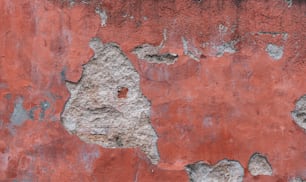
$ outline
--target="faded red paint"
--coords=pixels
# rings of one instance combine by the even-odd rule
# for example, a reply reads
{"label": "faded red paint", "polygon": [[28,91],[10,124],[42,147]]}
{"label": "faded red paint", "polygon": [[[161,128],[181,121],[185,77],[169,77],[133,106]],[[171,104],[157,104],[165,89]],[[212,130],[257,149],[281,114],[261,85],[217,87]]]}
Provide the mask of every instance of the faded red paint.
{"label": "faded red paint", "polygon": [[[187,181],[188,177],[184,170],[184,165],[202,160],[214,163],[225,158],[237,160],[246,168],[250,156],[255,152],[264,153],[273,167],[273,177],[253,177],[246,171],[245,181],[285,181],[292,176],[300,176],[306,179],[306,147],[305,132],[293,123],[289,113],[294,107],[295,100],[306,93],[305,77],[306,69],[305,18],[306,5],[295,0],[291,8],[282,0],[265,1],[245,0],[238,5],[231,1],[212,0],[204,1],[179,0],[175,1],[108,1],[95,2],[89,5],[78,3],[72,7],[54,1],[0,0],[1,19],[0,34],[0,121],[0,180],[77,181],[132,181],[136,179],[140,181]],[[152,112],[151,121],[159,137],[158,146],[161,159],[157,166],[151,165],[142,153],[135,149],[107,149],[82,142],[75,136],[67,133],[60,123],[60,114],[69,95],[63,80],[75,82],[81,78],[82,66],[94,54],[88,45],[89,40],[96,35],[104,42],[114,42],[119,44],[121,48],[130,59],[141,76],[141,85],[144,95],[150,99],[152,104]],[[146,43],[158,46],[162,40],[164,29],[168,35],[162,51],[179,54],[179,60],[174,65],[152,64],[137,59],[131,51],[137,46]],[[31,120],[27,121],[20,126],[14,126],[9,122],[17,97],[22,97],[25,110],[33,113]],[[240,40],[236,45],[237,52],[233,54],[226,53],[220,58],[212,56],[212,47],[204,47],[203,43],[219,43],[221,41]],[[202,52],[201,60],[197,62],[184,55],[182,37],[188,40],[190,44]],[[284,54],[279,61],[272,60],[265,51],[267,43],[284,46]],[[108,16],[106,27],[100,27],[100,19],[94,10],[97,5],[106,11]],[[228,33],[222,33],[218,28],[221,24],[228,27]],[[284,32],[288,34],[286,41],[281,34],[273,35],[268,32]],[[43,111],[41,102],[49,102],[50,106]]]}

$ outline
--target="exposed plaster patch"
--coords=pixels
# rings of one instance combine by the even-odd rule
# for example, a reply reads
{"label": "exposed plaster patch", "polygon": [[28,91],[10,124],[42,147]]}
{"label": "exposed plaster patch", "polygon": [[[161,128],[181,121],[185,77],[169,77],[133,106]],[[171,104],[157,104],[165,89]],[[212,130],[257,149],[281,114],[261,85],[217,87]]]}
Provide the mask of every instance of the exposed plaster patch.
{"label": "exposed plaster patch", "polygon": [[288,33],[283,33],[282,36],[283,41],[286,41],[288,38]]}
{"label": "exposed plaster patch", "polygon": [[108,17],[105,10],[102,10],[98,8],[97,7],[95,11],[100,17],[101,21],[101,25],[102,27],[106,26],[107,21]]}
{"label": "exposed plaster patch", "polygon": [[73,7],[75,4],[76,3],[75,0],[68,0],[70,6]]}
{"label": "exposed plaster patch", "polygon": [[[95,143],[109,148],[120,147],[126,148],[133,147],[138,147],[147,154],[148,158],[155,164],[159,161],[159,156],[156,143],[157,141],[157,136],[153,128],[150,123],[150,103],[142,93],[139,85],[140,77],[128,59],[116,44],[103,44],[99,39],[93,39],[90,43],[90,47],[94,50],[95,54],[93,58],[84,66],[83,76],[78,83],[65,83],[71,95],[65,106],[64,110],[61,117],[65,127],[69,132],[74,133],[83,140],[90,143]],[[120,91],[125,92],[121,98]]]}
{"label": "exposed plaster patch", "polygon": [[198,3],[202,2],[202,0],[192,0]]}
{"label": "exposed plaster patch", "polygon": [[288,181],[291,182],[306,182],[306,180],[302,180],[304,179],[297,177],[293,177],[295,178],[292,178]]}
{"label": "exposed plaster patch", "polygon": [[217,36],[219,40],[213,40],[206,42],[205,41],[202,45],[202,48],[204,48],[210,52],[208,53],[210,56],[221,57],[226,53],[232,54],[236,53],[237,50],[235,46],[241,40],[239,39],[235,39],[227,41],[224,41],[224,35],[228,34],[229,33],[234,33],[236,28],[237,28],[236,26],[232,26],[230,29],[226,26],[223,24],[219,24],[217,27],[217,29],[219,33],[219,35]]}
{"label": "exposed plaster patch", "polygon": [[222,43],[221,45],[214,45],[213,48],[214,48],[216,52],[216,56],[219,57],[221,57],[226,53],[232,54],[236,52],[236,50],[235,46],[238,41],[234,40],[231,41]]}
{"label": "exposed plaster patch", "polygon": [[167,32],[165,29],[163,32],[163,39],[159,46],[154,46],[150,44],[143,44],[139,46],[138,46],[132,51],[138,58],[139,59],[144,60],[150,63],[161,63],[166,64],[168,65],[173,64],[177,61],[178,57],[178,55],[174,53],[163,53],[161,54],[159,53],[167,39]]}
{"label": "exposed plaster patch", "polygon": [[90,1],[92,0],[57,0],[63,3],[69,3],[69,6],[72,7],[78,3],[89,4],[90,4]]}
{"label": "exposed plaster patch", "polygon": [[10,118],[10,122],[14,125],[18,125],[17,126],[24,124],[22,123],[29,119],[30,119],[28,112],[24,109],[23,104],[23,99],[20,97],[18,97],[15,102],[15,105],[14,110]]}
{"label": "exposed plaster patch", "polygon": [[219,24],[218,27],[218,29],[221,40],[223,40],[224,35],[227,33],[228,29],[228,27],[222,24]]}
{"label": "exposed plaster patch", "polygon": [[277,60],[281,59],[283,55],[283,51],[284,47],[283,46],[279,46],[272,44],[268,44],[265,50],[268,54],[269,56],[275,60]]}
{"label": "exposed plaster patch", "polygon": [[269,163],[267,158],[263,155],[259,153],[256,153],[252,155],[249,161],[248,168],[249,172],[254,176],[263,175],[267,175],[271,176],[273,172],[270,163]]}
{"label": "exposed plaster patch", "polygon": [[238,40],[233,40],[226,42],[222,42],[217,44],[213,42],[204,42],[202,45],[203,48],[207,48],[212,49],[210,55],[212,56],[221,57],[226,53],[233,54],[237,52],[235,45],[240,41]]}
{"label": "exposed plaster patch", "polygon": [[285,2],[285,4],[286,2],[289,8],[292,7],[293,3],[293,0],[284,0]]}
{"label": "exposed plaster patch", "polygon": [[224,34],[228,31],[228,27],[224,26],[226,25],[220,24],[219,23],[218,29],[220,34]]}
{"label": "exposed plaster patch", "polygon": [[187,165],[185,168],[189,176],[189,178],[190,182],[222,182],[243,182],[244,170],[240,163],[236,161],[224,159],[224,160],[219,161],[218,163],[214,165],[210,165],[202,161]]}
{"label": "exposed plaster patch", "polygon": [[184,55],[188,56],[192,59],[196,61],[200,61],[202,54],[202,52],[197,49],[197,48],[190,44],[188,40],[184,37],[181,38],[182,40]]}
{"label": "exposed plaster patch", "polygon": [[294,111],[291,112],[291,115],[295,123],[299,126],[305,130],[306,130],[306,95],[303,95],[301,98],[300,97],[296,103]]}

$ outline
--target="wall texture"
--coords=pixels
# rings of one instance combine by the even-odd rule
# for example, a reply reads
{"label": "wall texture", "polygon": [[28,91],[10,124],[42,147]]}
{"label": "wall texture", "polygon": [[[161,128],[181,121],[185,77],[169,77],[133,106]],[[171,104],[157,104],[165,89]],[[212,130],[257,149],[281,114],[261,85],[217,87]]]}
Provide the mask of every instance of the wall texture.
{"label": "wall texture", "polygon": [[181,182],[231,181],[303,182],[306,176],[306,2],[302,0],[132,0],[0,0],[0,181],[26,182],[31,181],[89,181]]}

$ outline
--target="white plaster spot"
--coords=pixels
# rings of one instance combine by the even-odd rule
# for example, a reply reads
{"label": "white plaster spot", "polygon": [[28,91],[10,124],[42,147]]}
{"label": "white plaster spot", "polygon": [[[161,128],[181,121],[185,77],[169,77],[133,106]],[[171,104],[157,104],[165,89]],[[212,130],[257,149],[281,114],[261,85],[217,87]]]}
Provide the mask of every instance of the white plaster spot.
{"label": "white plaster spot", "polygon": [[98,8],[97,7],[95,11],[100,17],[101,21],[101,25],[102,27],[106,26],[108,17],[105,10],[102,10]]}
{"label": "white plaster spot", "polygon": [[281,59],[283,55],[283,51],[284,47],[283,46],[279,46],[272,44],[268,44],[266,48],[267,49],[265,49],[269,56],[275,60],[277,60]]}

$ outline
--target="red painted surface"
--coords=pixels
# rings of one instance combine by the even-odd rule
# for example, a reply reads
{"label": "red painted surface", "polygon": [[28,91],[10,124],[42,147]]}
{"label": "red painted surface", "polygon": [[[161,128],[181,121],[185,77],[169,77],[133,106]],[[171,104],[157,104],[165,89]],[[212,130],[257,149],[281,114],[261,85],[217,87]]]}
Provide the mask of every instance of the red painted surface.
{"label": "red painted surface", "polygon": [[[214,163],[225,158],[237,160],[246,168],[249,157],[256,152],[266,154],[273,168],[273,177],[253,177],[246,171],[245,181],[285,181],[292,176],[300,176],[306,179],[306,133],[295,125],[289,113],[294,107],[295,100],[306,93],[305,77],[306,73],[305,15],[306,5],[295,1],[290,9],[283,0],[260,1],[246,0],[237,5],[231,1],[212,0],[206,1],[179,0],[173,1],[113,1],[109,0],[87,4],[79,3],[72,7],[55,1],[0,0],[0,17],[0,121],[0,181],[22,180],[39,181],[135,181],[187,181],[188,177],[184,170],[184,165],[201,160]],[[81,78],[82,66],[94,54],[87,44],[92,37],[100,37],[103,42],[116,42],[129,58],[141,76],[141,86],[144,94],[152,101],[151,121],[159,137],[158,146],[161,159],[157,166],[150,165],[144,154],[135,149],[107,149],[94,145],[86,144],[64,130],[60,122],[60,114],[69,95],[64,80],[75,82]],[[136,46],[146,43],[157,45],[162,41],[164,29],[168,31],[162,52],[170,52],[179,54],[179,60],[173,65],[151,64],[138,59],[131,52]],[[211,55],[211,48],[203,47],[203,43],[235,40],[240,40],[236,46],[237,52],[233,54],[226,53],[220,58]],[[32,111],[32,118],[17,127],[10,122],[17,98],[23,98],[23,106],[28,112]],[[182,37],[204,54],[198,63],[184,55]],[[272,60],[265,51],[267,43],[284,46],[284,54],[279,61]],[[106,27],[100,27],[100,18],[94,11],[97,6],[106,11],[108,16]],[[289,35],[285,41],[280,34],[274,35],[260,32],[284,32]],[[221,23],[228,28],[228,33],[220,33],[218,27]],[[47,102],[51,105],[44,111],[40,102]]]}

